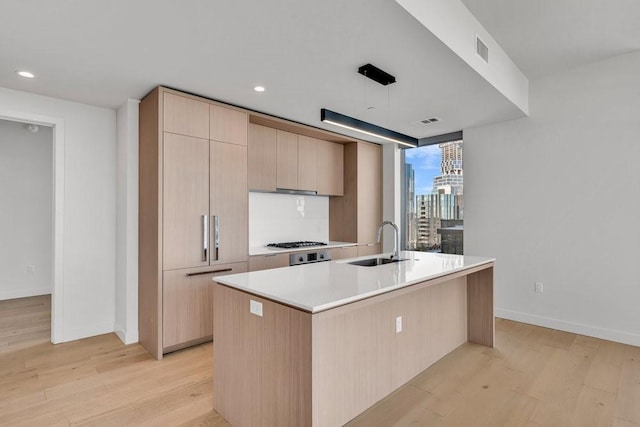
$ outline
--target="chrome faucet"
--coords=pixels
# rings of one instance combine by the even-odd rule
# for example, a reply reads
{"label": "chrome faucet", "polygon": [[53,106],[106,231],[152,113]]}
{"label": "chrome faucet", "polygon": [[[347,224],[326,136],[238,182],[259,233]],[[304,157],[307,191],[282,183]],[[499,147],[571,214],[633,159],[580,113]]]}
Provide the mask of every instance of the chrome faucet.
{"label": "chrome faucet", "polygon": [[386,225],[390,225],[395,229],[394,251],[390,258],[393,259],[399,259],[399,251],[398,247],[399,243],[399,229],[397,225],[390,221],[384,221],[378,230],[377,238],[377,242],[380,243],[382,235],[383,227]]}

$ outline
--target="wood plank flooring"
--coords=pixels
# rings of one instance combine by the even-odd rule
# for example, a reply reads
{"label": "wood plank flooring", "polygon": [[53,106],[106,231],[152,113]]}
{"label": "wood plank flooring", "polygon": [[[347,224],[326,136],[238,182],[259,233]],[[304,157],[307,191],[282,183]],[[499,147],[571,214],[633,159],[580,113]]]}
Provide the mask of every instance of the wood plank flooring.
{"label": "wood plank flooring", "polygon": [[[472,344],[465,344],[438,362],[391,395],[350,422],[348,426],[603,426],[640,427],[640,348],[600,340],[504,320],[496,319],[496,348],[492,349]],[[69,426],[84,425],[107,426],[182,425],[229,426],[212,408],[212,343],[205,344],[168,355],[161,361],[156,361],[138,344],[124,346],[113,333],[74,342],[56,345],[45,343],[0,354],[0,426]]]}
{"label": "wood plank flooring", "polygon": [[38,296],[0,301],[0,354],[32,346],[38,344],[50,342],[51,332],[51,295]]}

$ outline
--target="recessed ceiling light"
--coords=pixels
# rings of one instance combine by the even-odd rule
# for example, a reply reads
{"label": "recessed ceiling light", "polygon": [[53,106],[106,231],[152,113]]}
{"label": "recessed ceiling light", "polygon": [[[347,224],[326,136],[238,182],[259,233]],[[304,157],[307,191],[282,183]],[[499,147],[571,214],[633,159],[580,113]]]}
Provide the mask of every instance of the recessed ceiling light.
{"label": "recessed ceiling light", "polygon": [[255,88],[254,86],[254,91],[259,92],[264,92],[265,90],[266,89],[262,86],[256,86]]}
{"label": "recessed ceiling light", "polygon": [[26,78],[34,78],[35,76],[34,74],[28,71],[23,70],[19,70],[15,72],[20,76]]}

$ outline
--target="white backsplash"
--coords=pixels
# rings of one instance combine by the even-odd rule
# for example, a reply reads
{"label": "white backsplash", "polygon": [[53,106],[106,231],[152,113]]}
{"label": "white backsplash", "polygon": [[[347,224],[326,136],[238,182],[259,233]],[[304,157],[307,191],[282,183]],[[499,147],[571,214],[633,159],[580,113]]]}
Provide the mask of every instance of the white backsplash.
{"label": "white backsplash", "polygon": [[249,192],[249,247],[261,247],[269,243],[296,241],[302,240],[327,242],[329,238],[329,198],[325,196],[312,196],[254,192]]}

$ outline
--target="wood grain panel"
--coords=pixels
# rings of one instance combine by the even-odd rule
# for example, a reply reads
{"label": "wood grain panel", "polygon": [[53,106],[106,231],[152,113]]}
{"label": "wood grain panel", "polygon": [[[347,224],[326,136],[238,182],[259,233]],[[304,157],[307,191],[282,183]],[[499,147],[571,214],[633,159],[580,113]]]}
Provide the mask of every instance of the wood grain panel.
{"label": "wood grain panel", "polygon": [[203,261],[203,228],[202,215],[209,215],[209,141],[201,139],[167,133],[164,133],[163,190],[163,270],[194,267],[208,265],[209,261]]}
{"label": "wood grain panel", "polygon": [[297,189],[298,181],[297,177],[298,173],[298,135],[288,132],[276,130],[276,187],[284,189]]}
{"label": "wood grain panel", "polygon": [[285,267],[289,266],[289,253],[279,253],[281,254],[271,255],[253,256],[249,257],[249,271],[256,271],[275,268]]}
{"label": "wood grain panel", "polygon": [[493,267],[478,271],[469,275],[467,279],[467,290],[469,313],[468,319],[469,341],[486,346],[493,347],[495,340],[495,328],[493,282]]}
{"label": "wood grain panel", "polygon": [[[193,269],[182,269],[163,272],[163,347],[165,353],[176,350],[194,342],[210,340],[213,333],[213,283],[212,279],[216,276],[246,272],[248,267],[246,262]],[[194,275],[194,273],[208,273]]]}
{"label": "wood grain panel", "polygon": [[329,201],[329,239],[335,241],[358,242],[357,225],[358,207],[357,200],[358,185],[357,162],[357,143],[344,145],[344,197],[331,197]]}
{"label": "wood grain panel", "polygon": [[298,167],[297,189],[308,191],[317,191],[318,183],[318,172],[317,149],[319,140],[300,135],[298,137],[298,150],[297,169]]}
{"label": "wood grain panel", "polygon": [[343,145],[316,139],[317,149],[317,190],[319,195],[344,196],[344,149]]}
{"label": "wood grain panel", "polygon": [[198,138],[209,139],[209,104],[205,102],[170,93],[164,92],[164,100],[163,125],[164,131]]}
{"label": "wood grain panel", "polygon": [[209,139],[217,141],[247,146],[248,114],[237,110],[230,109],[215,105],[209,105],[210,117],[210,130]]}
{"label": "wood grain panel", "polygon": [[357,257],[358,255],[358,250],[357,246],[349,246],[351,247],[333,248],[332,247],[331,252],[332,260],[336,260]]}
{"label": "wood grain panel", "polygon": [[247,176],[247,147],[212,141],[210,149],[211,180],[210,185],[211,192],[210,199],[211,206],[209,215],[218,217],[219,225],[219,249],[217,253],[217,261],[214,243],[214,222],[212,217],[210,230],[211,234],[211,264],[244,261],[248,260],[248,199]]}
{"label": "wood grain panel", "polygon": [[276,191],[276,130],[268,127],[252,124],[249,125],[248,149],[248,187],[252,190]]}
{"label": "wood grain panel", "polygon": [[138,321],[139,339],[142,345],[157,359],[162,358],[162,344],[161,340],[162,290],[161,264],[162,250],[162,199],[160,195],[162,186],[162,153],[160,139],[162,135],[159,119],[161,115],[161,89],[156,89],[149,94],[141,101],[139,111],[139,232],[139,250],[138,263],[139,273],[138,296]]}
{"label": "wood grain panel", "polygon": [[[311,314],[268,301],[215,283],[214,288],[214,407],[230,424],[238,426],[311,426]],[[252,299],[263,304],[263,317],[249,313],[249,301]]]}
{"label": "wood grain panel", "polygon": [[375,243],[377,238],[377,230],[382,222],[382,153],[381,146],[375,144],[363,143],[357,143],[357,180],[358,184],[357,197],[357,230],[358,236],[357,243],[362,244]]}
{"label": "wood grain panel", "polygon": [[375,255],[379,254],[383,251],[382,250],[381,244],[371,244],[367,245],[358,245],[357,248],[357,252],[358,256]]}
{"label": "wood grain panel", "polygon": [[[312,318],[313,354],[313,425],[323,426],[342,425],[409,380],[414,376],[466,341],[467,332],[466,313],[466,282],[464,276],[450,280],[443,280],[434,285],[428,282],[316,314]],[[402,316],[403,332],[395,333],[396,317]]]}

